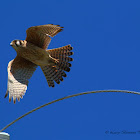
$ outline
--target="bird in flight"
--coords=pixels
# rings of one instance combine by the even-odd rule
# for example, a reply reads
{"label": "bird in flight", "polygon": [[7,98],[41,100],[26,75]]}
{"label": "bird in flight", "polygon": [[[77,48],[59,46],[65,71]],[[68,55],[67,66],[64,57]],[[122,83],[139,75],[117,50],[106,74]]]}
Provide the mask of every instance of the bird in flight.
{"label": "bird in flight", "polygon": [[13,97],[13,102],[16,103],[16,98],[19,102],[21,98],[22,98],[26,91],[29,80],[34,72],[38,66],[40,66],[45,76],[48,83],[49,87],[53,87],[55,86],[54,81],[58,84],[60,84],[60,81],[63,81],[63,77],[67,76],[65,72],[69,72],[70,70],[71,65],[69,62],[74,60],[70,57],[74,53],[70,51],[73,49],[70,44],[59,48],[46,50],[50,42],[52,37],[53,37],[63,29],[64,28],[59,26],[59,25],[48,24],[46,25],[34,26],[27,29],[26,32],[27,36],[25,40],[14,40],[9,44],[16,50],[17,54],[16,58],[10,61],[8,65],[7,72],[8,70],[8,79],[7,90],[5,96],[6,97],[7,97],[9,93],[9,101],[10,103]]}

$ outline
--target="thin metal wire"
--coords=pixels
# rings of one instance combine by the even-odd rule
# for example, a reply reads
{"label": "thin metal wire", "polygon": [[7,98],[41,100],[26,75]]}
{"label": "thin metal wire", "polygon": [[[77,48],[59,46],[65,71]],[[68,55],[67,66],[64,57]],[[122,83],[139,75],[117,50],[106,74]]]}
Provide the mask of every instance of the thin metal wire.
{"label": "thin metal wire", "polygon": [[42,105],[30,111],[19,117],[10,123],[0,130],[1,133],[3,131],[13,124],[22,118],[32,113],[33,112],[42,108],[49,105],[62,100],[78,96],[88,94],[95,93],[99,93],[103,92],[101,93],[106,92],[116,92],[129,93],[136,94],[140,95],[140,92],[131,91],[125,90],[95,90],[97,91],[92,91],[80,93],[71,95],[57,99]]}

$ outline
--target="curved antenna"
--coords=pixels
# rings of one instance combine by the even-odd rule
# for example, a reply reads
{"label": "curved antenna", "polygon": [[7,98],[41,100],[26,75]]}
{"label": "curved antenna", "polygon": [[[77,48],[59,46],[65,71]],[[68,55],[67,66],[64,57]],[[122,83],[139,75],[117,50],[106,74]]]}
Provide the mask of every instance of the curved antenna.
{"label": "curved antenna", "polygon": [[19,117],[10,123],[0,130],[1,133],[3,131],[13,124],[22,118],[32,113],[33,112],[38,110],[44,107],[59,101],[70,98],[82,95],[94,93],[98,93],[111,92],[116,92],[129,93],[136,94],[140,95],[140,92],[131,91],[125,90],[98,90],[94,91],[91,91],[80,93],[67,96],[57,99],[42,105],[30,111]]}

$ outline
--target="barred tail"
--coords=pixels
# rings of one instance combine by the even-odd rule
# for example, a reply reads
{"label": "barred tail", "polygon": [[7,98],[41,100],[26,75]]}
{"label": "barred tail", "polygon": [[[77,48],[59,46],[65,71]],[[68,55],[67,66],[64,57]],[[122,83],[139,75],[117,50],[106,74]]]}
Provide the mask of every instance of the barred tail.
{"label": "barred tail", "polygon": [[41,67],[42,70],[47,80],[49,87],[54,87],[54,81],[58,84],[60,84],[60,81],[63,81],[63,77],[66,77],[67,76],[65,72],[63,71],[65,71],[69,72],[70,70],[71,64],[69,62],[74,60],[68,56],[74,55],[73,54],[73,52],[69,52],[73,49],[70,44],[66,46],[54,49],[48,50],[46,51],[49,53],[51,57],[57,60],[55,64],[54,65],[42,66]]}

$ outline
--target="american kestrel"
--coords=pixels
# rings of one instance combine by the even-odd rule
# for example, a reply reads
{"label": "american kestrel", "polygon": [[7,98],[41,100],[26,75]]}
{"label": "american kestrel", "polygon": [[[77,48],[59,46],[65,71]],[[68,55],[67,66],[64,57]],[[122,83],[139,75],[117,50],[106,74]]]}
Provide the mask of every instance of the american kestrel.
{"label": "american kestrel", "polygon": [[27,36],[25,40],[14,40],[9,44],[16,50],[17,54],[16,58],[9,62],[8,67],[8,84],[7,91],[5,96],[6,98],[9,93],[9,102],[11,102],[12,97],[15,104],[16,100],[16,98],[19,102],[21,97],[22,99],[27,89],[28,81],[31,77],[35,70],[36,70],[37,66],[40,66],[45,76],[48,83],[49,87],[53,87],[55,86],[54,81],[58,84],[60,84],[60,81],[63,81],[63,77],[66,77],[66,73],[63,71],[69,72],[70,70],[71,65],[68,61],[73,61],[73,59],[69,57],[73,54],[71,45],[67,45],[59,48],[46,50],[51,40],[51,37],[53,37],[62,30],[63,27],[58,26],[60,25],[47,24],[47,25],[34,26],[27,29],[26,32]]}

